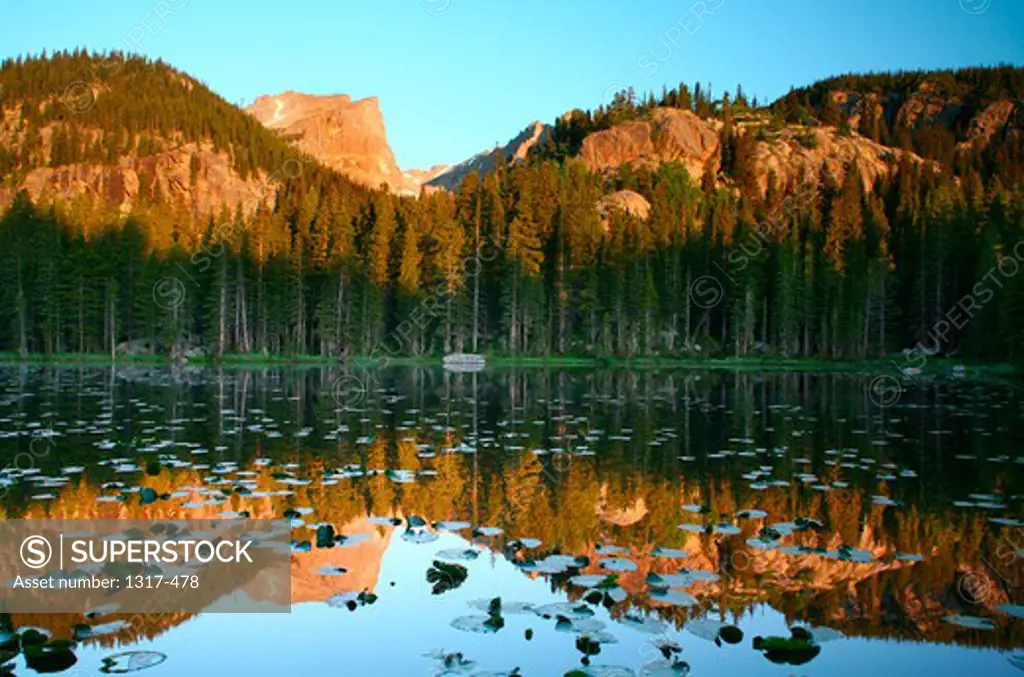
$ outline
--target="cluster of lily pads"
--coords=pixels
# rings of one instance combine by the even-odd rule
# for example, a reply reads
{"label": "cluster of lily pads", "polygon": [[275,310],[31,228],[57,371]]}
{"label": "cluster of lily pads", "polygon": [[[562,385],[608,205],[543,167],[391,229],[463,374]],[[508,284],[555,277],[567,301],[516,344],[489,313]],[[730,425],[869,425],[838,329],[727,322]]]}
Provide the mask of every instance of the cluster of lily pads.
{"label": "cluster of lily pads", "polygon": [[[401,485],[436,475],[426,462],[423,468],[368,468],[357,462],[310,474],[299,463],[282,463],[263,456],[250,462],[218,460],[229,446],[188,439],[188,428],[215,416],[222,424],[221,439],[264,443],[269,453],[298,441],[349,442],[348,451],[360,451],[388,431],[417,442],[418,458],[426,461],[438,455],[531,450],[560,470],[579,459],[597,456],[597,446],[662,448],[692,470],[735,473],[756,493],[780,488],[831,495],[855,484],[876,486],[870,500],[876,511],[898,510],[915,499],[905,488],[915,486],[920,467],[901,453],[904,436],[896,429],[902,419],[894,412],[849,426],[839,445],[811,452],[809,443],[816,416],[793,405],[769,404],[772,422],[752,437],[731,437],[713,448],[682,451],[682,442],[689,442],[689,427],[627,425],[608,430],[593,428],[591,418],[566,412],[575,409],[625,411],[631,400],[622,394],[585,393],[580,400],[540,397],[531,402],[545,412],[533,420],[515,408],[493,425],[476,426],[456,409],[428,414],[401,404],[405,396],[390,388],[376,391],[381,416],[396,414],[395,425],[374,423],[368,409],[342,407],[315,421],[290,420],[244,401],[245,407],[210,409],[200,402],[175,410],[132,397],[125,403],[105,398],[103,383],[92,382],[77,396],[98,406],[98,415],[61,418],[47,402],[39,402],[39,416],[29,417],[19,411],[32,395],[7,387],[1,406],[9,428],[0,437],[32,437],[40,450],[68,435],[109,456],[94,464],[65,465],[56,472],[43,472],[43,458],[35,466],[0,468],[0,486],[25,488],[30,500],[49,501],[84,472],[102,479],[99,503],[176,501],[185,509],[224,505],[230,497],[291,497],[298,486],[329,486],[360,478],[381,476]],[[507,541],[501,548],[524,574],[554,576],[579,591],[581,602],[539,608],[557,631],[573,632],[577,649],[589,660],[613,634],[583,610],[624,604],[629,597],[617,578],[638,568],[626,549],[611,545],[598,546],[596,559],[558,552],[541,555],[539,539],[523,538]],[[763,522],[746,544],[752,549],[866,564],[875,562],[875,554],[848,544],[829,549],[799,545],[799,533],[823,529],[822,523],[808,516],[771,523],[768,513],[755,507],[728,514],[712,513],[710,506],[691,504],[683,509],[701,517],[678,527],[687,532],[731,538],[743,534],[745,521]],[[315,549],[344,548],[358,544],[366,535],[338,533],[333,525],[316,522],[311,507],[289,507],[283,514],[295,530],[292,550],[298,556]],[[432,523],[417,515],[404,518],[371,517],[371,523],[403,528],[399,537],[413,544],[433,544],[443,532],[467,531],[473,539],[492,539],[504,534],[501,527],[450,521]],[[685,589],[699,582],[714,582],[719,572],[682,570],[647,575],[644,597],[656,606],[697,607],[696,597]],[[461,586],[481,550],[470,547],[437,551],[425,576],[432,593],[442,595]],[[1019,495],[985,488],[952,502],[955,509],[982,513],[994,527],[1019,527]],[[821,633],[794,631],[791,637],[764,637],[755,646],[766,658],[792,664],[820,649]],[[510,613],[539,613],[525,604],[489,599],[477,604],[458,629],[474,632],[499,632]],[[143,485],[145,476],[159,475],[164,468],[203,471],[203,483],[162,493]],[[369,590],[338,592],[327,604],[353,610],[375,603],[377,597]],[[995,629],[995,620],[951,613],[945,622],[977,630]],[[690,399],[684,406],[714,416],[732,413],[728,405]],[[656,619],[624,613],[621,623],[638,628],[661,627]],[[295,397],[276,384],[262,395],[286,407]],[[36,661],[62,659],[59,639],[50,649],[32,649]],[[1024,456],[994,454],[983,459],[985,464],[1021,464]],[[925,554],[899,551],[885,556],[908,564],[925,559]],[[712,641],[728,646],[737,636],[723,626],[715,631]],[[662,668],[681,671],[679,652],[670,651]],[[652,554],[659,557],[684,558],[682,550],[658,547]],[[118,418],[128,416],[133,421],[132,439],[126,442]],[[1009,618],[1020,617],[1020,607],[1006,603],[995,610]],[[711,634],[696,618],[684,626],[694,635]],[[651,400],[660,405],[680,400],[675,393],[657,393]],[[994,431],[978,418],[971,426],[980,436],[991,437]],[[951,431],[936,427],[925,434],[938,443]],[[322,576],[345,576],[344,567],[324,566]],[[958,453],[954,459],[975,465],[978,455]],[[526,443],[550,425],[543,444]],[[245,518],[248,512],[223,510],[224,517]],[[976,415],[969,404],[950,415]],[[268,476],[272,487],[261,486],[258,477]],[[455,403],[477,406],[473,397]],[[590,566],[601,573],[581,573]]]}
{"label": "cluster of lily pads", "polygon": [[[12,662],[20,655],[27,667],[41,674],[56,673],[66,671],[77,663],[76,647],[82,642],[116,632],[128,626],[127,621],[119,620],[97,625],[81,623],[74,626],[72,638],[54,638],[48,630],[35,627],[24,627],[15,631],[10,629],[0,630],[0,674],[9,674]],[[125,651],[103,657],[99,671],[104,674],[123,674],[141,671],[158,665],[166,660],[166,655],[152,651]]]}
{"label": "cluster of lily pads", "polygon": [[[524,571],[564,577],[570,586],[583,589],[580,602],[557,602],[540,605],[504,601],[500,598],[473,600],[468,605],[481,613],[459,616],[450,623],[455,629],[475,633],[495,633],[505,628],[503,614],[532,614],[553,622],[554,631],[574,634],[574,646],[582,655],[582,669],[567,674],[597,675],[634,673],[613,671],[629,669],[604,666],[590,666],[592,658],[600,654],[602,645],[613,644],[618,641],[605,622],[596,618],[594,607],[610,607],[626,601],[628,594],[618,585],[618,573],[582,574],[579,569],[590,566],[591,560],[584,556],[552,554],[539,559],[524,559],[519,566]],[[640,670],[640,675],[682,675],[689,671],[689,664],[681,658],[682,645],[669,637],[670,625],[653,617],[626,612],[620,620],[623,626],[655,636],[650,643],[662,654],[662,659],[645,664]],[[829,628],[813,630],[794,626],[791,638],[756,637],[751,645],[771,661],[797,665],[813,659],[821,649],[817,642],[842,636]],[[680,588],[689,587],[701,581],[715,581],[718,576],[715,572],[681,570],[676,573],[649,573],[645,579],[650,598],[658,603],[687,607],[697,607],[697,599]],[[737,626],[700,617],[687,622],[684,628],[697,637],[711,641],[719,646],[740,644],[744,634]],[[596,550],[601,559],[596,561],[599,566],[609,572],[625,572],[637,570],[635,562],[619,555],[626,554],[626,549],[613,545],[598,545]],[[476,665],[459,653],[442,653],[438,656],[466,668]],[[658,557],[685,558],[688,553],[677,549],[657,548],[653,554]],[[438,556],[471,560],[470,551],[441,551]],[[465,567],[443,572],[444,578],[464,577]],[[435,561],[433,571],[442,563]]]}

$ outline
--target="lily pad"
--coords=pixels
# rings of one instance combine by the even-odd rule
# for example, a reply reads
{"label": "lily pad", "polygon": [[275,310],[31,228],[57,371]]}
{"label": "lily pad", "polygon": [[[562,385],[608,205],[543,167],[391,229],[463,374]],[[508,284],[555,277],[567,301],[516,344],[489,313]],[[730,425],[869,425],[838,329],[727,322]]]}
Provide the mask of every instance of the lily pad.
{"label": "lily pad", "polygon": [[99,671],[106,674],[125,674],[151,668],[164,662],[168,656],[162,653],[153,651],[128,651],[104,657]]}
{"label": "lily pad", "polygon": [[656,547],[652,552],[652,556],[674,559],[684,559],[690,556],[688,552],[680,549]]}
{"label": "lily pad", "polygon": [[597,633],[603,630],[605,626],[604,622],[595,618],[571,619],[560,615],[557,619],[555,629],[560,632],[581,633]]}
{"label": "lily pad", "polygon": [[542,543],[541,539],[531,538],[520,538],[509,542],[506,546],[516,550],[523,549],[532,549],[540,547]]}
{"label": "lily pad", "polygon": [[564,603],[552,603],[533,608],[534,612],[538,615],[546,618],[550,617],[565,616],[571,619],[592,617],[595,611],[585,604],[579,603],[575,604],[562,602]]}
{"label": "lily pad", "polygon": [[670,626],[665,622],[653,617],[642,617],[631,614],[625,614],[621,620],[624,624],[633,629],[646,634],[657,635],[667,633]]}
{"label": "lily pad", "polygon": [[[699,618],[686,622],[684,629],[698,637],[705,640],[717,643],[722,639],[721,635],[724,629],[733,627],[723,622],[708,618]],[[729,630],[728,635],[731,640],[736,634]],[[727,643],[736,643],[731,641],[727,641]],[[740,632],[740,638],[742,638],[742,632]]]}
{"label": "lily pad", "polygon": [[526,563],[521,566],[522,570],[548,574],[556,574],[563,573],[571,568],[577,568],[585,566],[589,561],[585,558],[581,558],[568,555],[550,555],[544,559]]}
{"label": "lily pad", "polygon": [[435,524],[435,529],[446,531],[456,531],[468,529],[472,526],[471,523],[459,521],[443,521]]}
{"label": "lily pad", "polygon": [[337,608],[346,608],[352,612],[359,607],[374,604],[377,600],[377,596],[365,590],[360,592],[350,591],[346,591],[338,593],[327,598],[324,602],[328,607]]}
{"label": "lily pad", "polygon": [[1024,606],[1011,604],[1003,604],[996,607],[998,610],[1018,618],[1024,618]]}
{"label": "lily pad", "polygon": [[728,644],[738,644],[743,638],[743,633],[741,629],[733,625],[726,625],[720,629],[718,636],[722,641]]}
{"label": "lily pad", "polygon": [[762,652],[767,659],[774,663],[794,665],[800,665],[808,663],[820,654],[821,648],[809,638],[793,636],[786,638],[774,636],[753,638],[753,648]]}
{"label": "lily pad", "polygon": [[[468,602],[469,606],[475,609],[492,615],[499,612],[503,615],[512,614],[512,615],[521,614],[534,613],[535,610],[532,604],[526,602],[508,601],[504,601],[499,598],[493,598],[489,599],[478,599]],[[495,599],[499,599],[499,605],[495,609]]]}
{"label": "lily pad", "polygon": [[583,588],[593,588],[606,578],[606,576],[599,574],[581,574],[570,578],[569,581],[570,585]]}
{"label": "lily pad", "polygon": [[699,602],[694,596],[681,590],[672,589],[666,590],[655,590],[651,591],[650,596],[653,602],[663,604],[686,607],[696,606]]}
{"label": "lily pad", "polygon": [[494,633],[501,629],[505,623],[500,616],[469,615],[457,617],[451,622],[451,626],[461,631],[485,634]]}
{"label": "lily pad", "polygon": [[467,658],[460,652],[447,652],[441,649],[423,655],[434,658],[438,661],[443,669],[440,674],[449,675],[471,674],[477,666],[477,662]]}
{"label": "lily pad", "polygon": [[575,669],[565,673],[562,677],[635,677],[635,673],[633,669],[627,667],[602,665],[600,666],[588,666],[582,669]]}
{"label": "lily pad", "polygon": [[431,568],[426,571],[426,581],[432,585],[431,594],[438,595],[445,593],[457,588],[463,584],[468,576],[468,569],[460,564],[435,560]]}
{"label": "lily pad", "polygon": [[466,562],[476,560],[479,556],[481,551],[473,549],[460,549],[456,548],[442,550],[436,553],[435,557],[441,560],[453,562]]}
{"label": "lily pad", "polygon": [[992,630],[996,627],[994,623],[987,619],[973,616],[958,614],[946,615],[942,620],[948,623],[962,627],[979,630]]}
{"label": "lily pad", "polygon": [[690,665],[685,661],[675,658],[671,660],[660,660],[647,663],[641,666],[639,674],[642,677],[682,677],[686,675],[690,672]]}
{"label": "lily pad", "polygon": [[828,627],[820,626],[799,625],[789,628],[792,634],[811,638],[817,644],[844,638],[844,634],[838,630]]}
{"label": "lily pad", "polygon": [[624,554],[629,552],[628,548],[616,545],[608,544],[603,545],[598,545],[594,547],[597,554],[604,555]]}
{"label": "lily pad", "polygon": [[503,533],[503,529],[499,527],[487,526],[479,526],[473,529],[473,536],[481,536],[490,538],[499,536]]}
{"label": "lily pad", "polygon": [[127,628],[131,627],[130,621],[123,619],[119,619],[96,625],[91,627],[90,636],[96,636],[115,633]]}
{"label": "lily pad", "polygon": [[60,640],[52,640],[45,643],[21,647],[27,667],[39,673],[53,673],[65,671],[77,662],[73,649],[73,645],[70,640],[62,639]]}
{"label": "lily pad", "polygon": [[599,562],[602,567],[610,571],[629,572],[637,570],[637,564],[630,559],[614,557],[602,559]]}
{"label": "lily pad", "polygon": [[328,565],[320,568],[317,572],[319,575],[326,576],[338,576],[346,574],[349,570],[344,567],[338,566]]}
{"label": "lily pad", "polygon": [[424,544],[434,542],[439,539],[439,535],[435,532],[420,528],[408,528],[401,534],[401,538],[405,541],[416,544]]}

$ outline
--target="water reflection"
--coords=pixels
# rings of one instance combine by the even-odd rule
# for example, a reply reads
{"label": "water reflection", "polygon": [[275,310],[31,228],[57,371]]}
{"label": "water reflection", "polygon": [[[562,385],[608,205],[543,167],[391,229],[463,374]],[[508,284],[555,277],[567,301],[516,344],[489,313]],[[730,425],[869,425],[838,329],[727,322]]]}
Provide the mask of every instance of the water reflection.
{"label": "water reflection", "polygon": [[[1023,646],[1019,591],[1021,409],[1014,390],[994,382],[924,381],[894,407],[880,410],[867,396],[868,375],[826,374],[506,370],[470,376],[413,368],[381,371],[359,402],[337,398],[339,371],[314,369],[225,371],[19,367],[0,371],[0,428],[4,453],[4,518],[129,518],[288,517],[294,520],[293,614],[285,619],[183,615],[11,616],[11,629],[37,625],[58,637],[75,637],[76,625],[101,626],[76,647],[81,662],[96,664],[115,647],[165,649],[171,659],[149,670],[179,674],[197,651],[214,651],[220,636],[236,637],[230,665],[248,664],[256,674],[326,667],[329,648],[315,646],[283,665],[265,656],[254,633],[329,641],[322,626],[343,628],[352,666],[414,673],[521,669],[524,674],[560,674],[586,663],[679,674],[683,667],[741,674],[779,662],[828,673],[930,666],[940,671],[960,665],[1012,672],[1009,650]],[[874,639],[910,641],[913,645],[871,644]]]}

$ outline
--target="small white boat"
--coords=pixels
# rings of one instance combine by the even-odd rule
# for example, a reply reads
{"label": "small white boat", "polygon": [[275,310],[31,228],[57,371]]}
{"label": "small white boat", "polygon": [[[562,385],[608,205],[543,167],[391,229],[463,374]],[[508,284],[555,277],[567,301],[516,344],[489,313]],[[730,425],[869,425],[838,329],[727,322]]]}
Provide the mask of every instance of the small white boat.
{"label": "small white boat", "polygon": [[483,355],[463,353],[453,353],[444,356],[443,361],[443,366],[445,370],[455,372],[478,372],[483,370],[486,365],[486,360]]}

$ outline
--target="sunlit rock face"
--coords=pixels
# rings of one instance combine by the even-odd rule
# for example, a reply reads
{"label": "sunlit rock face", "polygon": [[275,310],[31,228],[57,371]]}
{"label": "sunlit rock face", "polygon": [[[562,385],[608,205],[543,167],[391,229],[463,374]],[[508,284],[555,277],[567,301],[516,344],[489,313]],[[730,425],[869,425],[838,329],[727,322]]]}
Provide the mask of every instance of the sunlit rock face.
{"label": "sunlit rock face", "polygon": [[668,108],[658,108],[653,111],[649,119],[633,121],[616,125],[609,129],[593,133],[585,138],[579,155],[590,170],[599,172],[614,169],[626,164],[637,166],[656,166],[661,163],[671,161],[680,161],[694,179],[699,179],[707,162],[719,153],[719,122],[703,120],[691,111]]}
{"label": "sunlit rock face", "polygon": [[[701,118],[691,111],[671,108],[656,108],[643,119],[625,122],[591,134],[584,139],[579,156],[591,171],[611,174],[623,167],[654,169],[663,164],[673,162],[683,165],[694,182],[706,175],[719,181],[721,120]],[[760,192],[765,192],[772,177],[781,186],[794,186],[806,181],[818,181],[823,173],[840,183],[852,166],[857,168],[865,185],[871,185],[878,176],[888,175],[900,160],[921,164],[927,162],[915,154],[879,144],[857,134],[842,134],[834,127],[807,127],[789,125],[778,128],[771,137],[755,142],[755,180]],[[756,129],[764,119],[737,123],[736,130]]]}
{"label": "sunlit rock face", "polygon": [[384,120],[376,97],[354,100],[344,94],[321,96],[288,91],[279,94],[260,96],[245,110],[268,128],[278,130],[301,150],[356,182],[376,189],[385,183],[393,192],[416,187],[406,185],[409,180],[399,168],[387,140]]}
{"label": "sunlit rock face", "polygon": [[[292,603],[315,602],[322,601],[340,592],[349,590],[373,592],[377,589],[382,559],[394,533],[394,529],[385,529],[368,522],[365,516],[338,526],[338,533],[357,541],[351,545],[342,544],[332,548],[314,548],[309,552],[292,558]],[[335,575],[326,573],[332,568],[346,571]]]}
{"label": "sunlit rock face", "polygon": [[[180,143],[158,138],[162,149],[147,155],[125,155],[110,163],[103,164],[83,162],[53,166],[28,167],[16,185],[0,185],[0,207],[6,208],[19,190],[25,190],[35,203],[55,201],[125,215],[142,206],[155,194],[167,205],[177,205],[186,213],[201,217],[239,210],[248,216],[260,205],[270,206],[279,184],[279,179],[258,171],[244,178],[233,168],[230,154],[215,149],[212,143]],[[15,116],[7,116],[0,124],[0,145],[18,148],[24,134]],[[54,124],[40,130],[41,157],[49,161]],[[102,137],[104,130],[81,128],[80,132],[87,140]]]}
{"label": "sunlit rock face", "polygon": [[643,220],[647,220],[650,209],[650,203],[639,193],[629,190],[620,190],[601,197],[596,204],[596,208],[603,227],[606,232],[611,231],[611,223],[617,215],[624,215]]}

